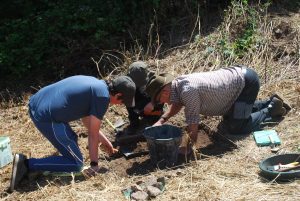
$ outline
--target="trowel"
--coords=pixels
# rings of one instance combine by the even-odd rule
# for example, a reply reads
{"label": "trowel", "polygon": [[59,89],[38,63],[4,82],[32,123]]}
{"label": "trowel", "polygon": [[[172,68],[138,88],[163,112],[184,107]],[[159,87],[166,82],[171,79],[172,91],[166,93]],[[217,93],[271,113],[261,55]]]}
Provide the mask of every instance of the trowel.
{"label": "trowel", "polygon": [[125,121],[121,118],[123,117],[119,117],[115,122],[113,126],[114,126],[115,129],[120,127],[124,125],[125,123]]}
{"label": "trowel", "polygon": [[133,147],[129,146],[121,146],[119,150],[125,157],[127,159],[128,159],[141,156],[143,155],[147,155],[149,152],[148,150],[144,150],[136,151],[135,150]]}

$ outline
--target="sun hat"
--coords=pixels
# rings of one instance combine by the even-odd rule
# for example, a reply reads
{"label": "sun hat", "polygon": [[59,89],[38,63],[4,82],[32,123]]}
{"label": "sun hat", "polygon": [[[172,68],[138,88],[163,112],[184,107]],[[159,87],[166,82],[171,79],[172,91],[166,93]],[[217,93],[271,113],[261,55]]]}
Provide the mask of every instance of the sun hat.
{"label": "sun hat", "polygon": [[146,88],[146,93],[151,97],[151,101],[154,103],[156,99],[156,97],[162,89],[165,86],[170,83],[174,80],[174,76],[172,74],[166,73],[162,73],[158,75],[153,75],[149,80],[147,83]]}
{"label": "sun hat", "polygon": [[128,107],[133,107],[135,106],[134,95],[135,97],[136,86],[132,79],[130,77],[126,76],[119,76],[112,81],[112,85],[114,90],[119,93],[122,93],[122,99],[124,104]]}
{"label": "sun hat", "polygon": [[133,81],[136,85],[136,88],[140,88],[145,86],[147,83],[149,79],[154,73],[148,70],[148,66],[145,62],[141,61],[135,61],[137,62],[133,62],[129,67],[128,74],[127,74]]}

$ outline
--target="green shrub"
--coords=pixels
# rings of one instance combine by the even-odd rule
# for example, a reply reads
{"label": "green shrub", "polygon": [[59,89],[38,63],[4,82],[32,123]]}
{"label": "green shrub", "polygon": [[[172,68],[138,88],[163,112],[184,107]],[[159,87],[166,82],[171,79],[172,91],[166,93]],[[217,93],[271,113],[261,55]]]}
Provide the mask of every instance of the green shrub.
{"label": "green shrub", "polygon": [[226,12],[224,24],[223,26],[227,26],[227,24],[230,24],[229,28],[224,30],[230,30],[227,32],[222,33],[222,37],[219,41],[218,44],[225,58],[232,57],[243,57],[251,48],[255,47],[256,43],[257,29],[257,25],[259,17],[258,8],[252,5],[246,0],[240,1],[234,0],[229,10]]}
{"label": "green shrub", "polygon": [[112,1],[98,0],[87,0],[83,1],[69,0],[61,0],[53,1],[43,0],[37,1],[14,0],[10,1],[6,0],[0,10],[0,73],[3,77],[8,76],[19,78],[26,75],[35,70],[43,70],[54,73],[65,64],[67,56],[76,51],[85,51],[91,49],[98,49],[104,46],[106,49],[118,47],[122,35],[127,34],[128,26],[138,28],[139,25],[148,23],[150,19],[154,9],[158,9],[160,0],[134,1],[128,1],[116,0]]}

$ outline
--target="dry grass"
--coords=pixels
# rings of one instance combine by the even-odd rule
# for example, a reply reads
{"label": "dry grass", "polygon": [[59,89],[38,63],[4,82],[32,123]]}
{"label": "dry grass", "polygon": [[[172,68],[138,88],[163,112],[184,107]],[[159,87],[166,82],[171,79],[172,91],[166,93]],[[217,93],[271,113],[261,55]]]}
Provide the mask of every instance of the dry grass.
{"label": "dry grass", "polygon": [[[145,175],[130,175],[121,177],[114,167],[107,173],[82,181],[47,178],[22,184],[22,189],[11,194],[6,192],[9,182],[11,165],[0,170],[0,200],[124,200],[121,190],[140,180],[146,180],[146,177],[153,175],[158,176],[163,176],[167,178],[166,191],[157,199],[166,200],[296,200],[300,198],[300,180],[289,183],[279,184],[273,181],[268,181],[259,176],[258,162],[272,154],[269,147],[257,147],[251,136],[242,140],[236,141],[237,149],[218,156],[212,156],[194,161],[176,169],[158,170]],[[206,46],[217,48],[215,42],[227,31],[231,30],[230,24],[236,19],[233,10],[227,17],[223,26],[211,35],[204,37],[199,41],[191,43],[184,47],[172,50],[161,60],[155,58],[148,61],[156,72],[168,71],[176,75],[198,71],[214,70],[228,63],[241,63],[251,66],[256,69],[262,79],[262,87],[259,96],[262,98],[267,96],[273,91],[279,91],[291,102],[293,109],[280,124],[273,128],[278,132],[282,142],[280,153],[295,152],[300,144],[300,127],[299,123],[300,115],[300,64],[299,59],[300,29],[299,25],[300,15],[296,14],[288,16],[279,16],[272,18],[266,15],[262,16],[258,19],[260,26],[258,36],[262,42],[258,48],[251,50],[244,59],[230,58],[224,59],[221,53],[216,51],[207,55]],[[56,152],[52,146],[38,133],[27,114],[27,107],[28,95],[24,95],[22,104],[9,103],[3,104],[0,109],[0,134],[11,137],[13,153],[21,152],[33,157],[42,157]],[[88,156],[86,138],[83,134],[87,133],[79,123],[75,121],[72,125],[76,132],[83,135],[80,139],[80,146],[84,156]],[[275,38],[274,29],[279,28],[282,22],[288,22],[291,32],[282,38]],[[109,110],[107,116],[112,122],[119,115],[125,116],[124,108],[117,107]],[[171,119],[172,123],[182,126],[184,119],[181,112],[176,118]],[[112,129],[104,121],[103,130],[107,135],[112,135]],[[204,121],[212,127],[216,125],[215,118],[209,118]],[[102,165],[109,168],[110,161],[105,161]],[[126,64],[119,69],[126,69]],[[86,157],[84,162],[89,163]]]}

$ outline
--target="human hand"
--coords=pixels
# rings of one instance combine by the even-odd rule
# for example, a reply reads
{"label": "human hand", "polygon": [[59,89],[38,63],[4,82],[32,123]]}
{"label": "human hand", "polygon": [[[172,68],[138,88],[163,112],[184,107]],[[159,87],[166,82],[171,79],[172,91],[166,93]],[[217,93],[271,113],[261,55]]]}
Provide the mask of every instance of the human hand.
{"label": "human hand", "polygon": [[109,157],[110,156],[119,152],[119,150],[115,148],[113,148],[111,152],[109,153]]}
{"label": "human hand", "polygon": [[104,149],[106,153],[110,156],[114,154],[119,152],[119,150],[114,148],[111,144],[102,144]]}
{"label": "human hand", "polygon": [[152,112],[154,108],[153,104],[150,102],[144,107],[144,114],[147,114]]}
{"label": "human hand", "polygon": [[156,122],[156,123],[152,125],[153,127],[156,126],[161,126],[163,124],[159,121]]}

